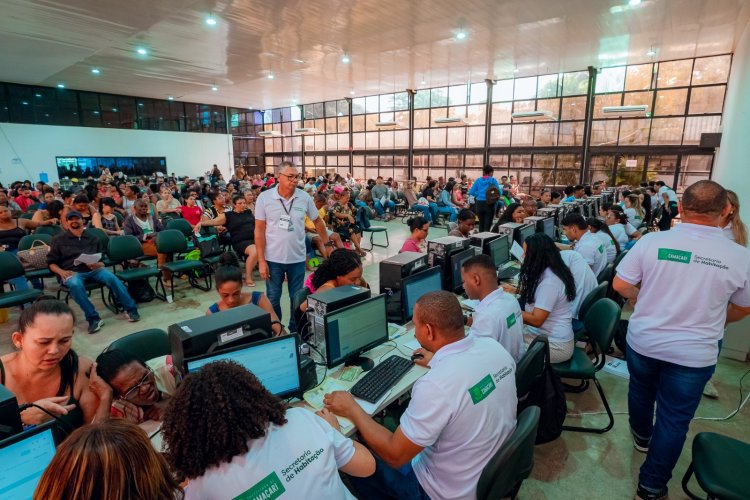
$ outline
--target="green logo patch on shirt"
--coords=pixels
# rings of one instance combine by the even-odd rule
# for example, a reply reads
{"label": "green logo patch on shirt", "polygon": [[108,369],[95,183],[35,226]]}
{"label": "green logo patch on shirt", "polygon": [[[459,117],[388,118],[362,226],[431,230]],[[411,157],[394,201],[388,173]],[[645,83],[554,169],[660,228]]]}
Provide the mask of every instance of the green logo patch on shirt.
{"label": "green logo patch on shirt", "polygon": [[513,313],[507,317],[506,320],[507,328],[511,328],[512,326],[516,324],[516,317],[515,313]]}
{"label": "green logo patch on shirt", "polygon": [[488,374],[475,385],[469,389],[469,393],[471,397],[473,404],[477,404],[486,398],[496,387],[491,375]]}
{"label": "green logo patch on shirt", "polygon": [[658,260],[664,260],[688,264],[691,262],[692,252],[666,248],[658,248]]}
{"label": "green logo patch on shirt", "polygon": [[603,247],[603,245],[600,245],[598,248],[599,253],[602,254],[604,252]]}
{"label": "green logo patch on shirt", "polygon": [[234,498],[234,500],[272,500],[281,496],[285,491],[285,490],[275,471],[273,472],[246,491]]}

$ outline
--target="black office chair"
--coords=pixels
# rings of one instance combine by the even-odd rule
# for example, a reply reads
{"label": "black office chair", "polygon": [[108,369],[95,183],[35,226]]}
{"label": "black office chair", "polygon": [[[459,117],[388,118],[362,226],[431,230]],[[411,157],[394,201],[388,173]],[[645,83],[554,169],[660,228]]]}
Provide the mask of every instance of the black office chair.
{"label": "black office chair", "polygon": [[509,497],[514,500],[524,479],[529,477],[534,465],[534,448],[541,410],[536,406],[529,406],[518,417],[515,431],[510,435],[495,454],[485,466],[479,479],[477,489],[477,500],[491,500]]}

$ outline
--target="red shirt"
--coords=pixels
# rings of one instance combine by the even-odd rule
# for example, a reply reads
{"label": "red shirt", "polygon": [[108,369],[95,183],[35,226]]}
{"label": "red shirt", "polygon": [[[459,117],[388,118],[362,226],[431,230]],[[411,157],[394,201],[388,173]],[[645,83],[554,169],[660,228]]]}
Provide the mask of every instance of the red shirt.
{"label": "red shirt", "polygon": [[192,207],[184,206],[180,207],[182,217],[188,221],[193,226],[200,222],[202,211],[199,206],[196,205]]}
{"label": "red shirt", "polygon": [[15,198],[15,202],[18,204],[22,211],[26,211],[30,205],[36,203],[31,197],[25,197],[20,195]]}

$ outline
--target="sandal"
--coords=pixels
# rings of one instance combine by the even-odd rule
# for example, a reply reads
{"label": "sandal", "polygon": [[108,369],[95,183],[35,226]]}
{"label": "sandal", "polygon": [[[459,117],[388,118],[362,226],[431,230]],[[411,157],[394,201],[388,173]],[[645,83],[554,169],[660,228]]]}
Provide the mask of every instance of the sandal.
{"label": "sandal", "polygon": [[248,281],[250,282],[246,282],[246,286],[251,287],[255,287],[256,285],[257,284],[253,281]]}

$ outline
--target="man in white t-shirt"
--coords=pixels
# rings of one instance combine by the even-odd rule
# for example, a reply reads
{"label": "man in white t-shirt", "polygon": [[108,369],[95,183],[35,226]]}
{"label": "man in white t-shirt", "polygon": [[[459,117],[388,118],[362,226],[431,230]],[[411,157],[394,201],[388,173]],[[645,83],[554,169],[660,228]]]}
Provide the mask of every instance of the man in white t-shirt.
{"label": "man in white t-shirt", "polygon": [[523,339],[523,324],[521,308],[516,298],[497,286],[497,271],[492,258],[487,255],[477,255],[464,262],[462,266],[461,272],[464,289],[469,299],[480,300],[467,324],[470,326],[470,334],[479,337],[489,337],[499,342],[508,352],[517,363],[526,351]]}
{"label": "man in white t-shirt", "polygon": [[645,234],[619,264],[613,286],[616,291],[635,304],[627,334],[627,361],[630,374],[628,400],[630,423],[636,449],[648,453],[639,475],[638,499],[666,498],[668,482],[683,447],[690,422],[700,401],[703,388],[714,372],[718,354],[718,343],[723,337],[725,323],[740,320],[750,314],[750,250],[729,241],[723,236],[719,220],[731,210],[725,189],[713,181],[699,181],[685,190],[680,208],[682,223],[671,231]]}
{"label": "man in white t-shirt", "polygon": [[338,391],[324,396],[326,407],[336,414],[347,417],[355,424],[360,435],[378,457],[375,474],[369,478],[352,478],[351,482],[358,493],[358,498],[372,499],[391,498],[407,499],[440,498],[475,498],[478,479],[486,464],[515,428],[517,399],[515,384],[515,363],[506,350],[493,339],[464,334],[464,324],[460,306],[456,296],[444,290],[424,294],[416,303],[413,317],[416,338],[422,346],[415,354],[435,353],[429,360],[427,356],[416,362],[430,367],[429,371],[414,384],[409,405],[401,418],[400,425],[393,433],[377,423],[357,404],[349,393]]}
{"label": "man in white t-shirt", "polygon": [[304,221],[306,214],[314,224],[319,237],[324,245],[329,244],[326,228],[312,199],[307,193],[297,187],[299,172],[292,162],[284,161],[276,168],[277,186],[261,193],[256,202],[254,239],[258,256],[259,270],[262,279],[266,280],[266,293],[278,317],[282,317],[280,302],[284,278],[288,279],[288,290],[290,298],[290,313],[289,332],[297,332],[291,304],[296,293],[302,289],[305,275],[306,250]]}
{"label": "man in white t-shirt", "polygon": [[671,221],[677,213],[678,205],[678,201],[677,196],[673,189],[667,186],[664,181],[658,180],[655,185],[658,189],[657,194],[657,199],[662,208],[662,214],[658,224],[660,231],[668,231],[671,227]]}
{"label": "man in white t-shirt", "polygon": [[607,266],[607,256],[603,244],[596,235],[588,231],[588,227],[583,216],[577,213],[571,213],[564,217],[561,223],[566,236],[571,242],[575,242],[573,249],[579,253],[597,276]]}
{"label": "man in white t-shirt", "polygon": [[578,321],[578,315],[581,303],[598,284],[597,277],[580,254],[571,250],[564,250],[560,252],[562,260],[570,270],[574,278],[576,290],[576,297],[570,303],[573,320],[574,332],[579,326]]}

